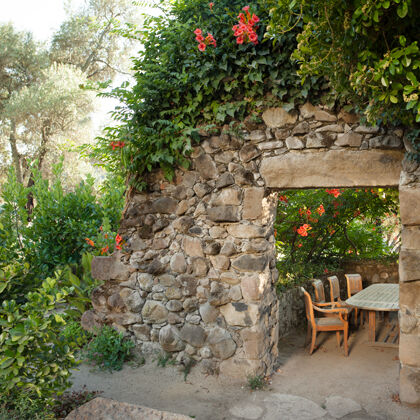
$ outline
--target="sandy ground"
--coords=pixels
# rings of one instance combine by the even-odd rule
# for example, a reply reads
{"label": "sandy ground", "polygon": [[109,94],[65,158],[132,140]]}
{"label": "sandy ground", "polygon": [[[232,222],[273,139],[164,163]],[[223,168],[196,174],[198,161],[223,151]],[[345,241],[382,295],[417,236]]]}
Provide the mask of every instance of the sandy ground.
{"label": "sandy ground", "polygon": [[363,328],[350,335],[350,354],[348,358],[344,357],[342,349],[337,349],[334,333],[319,334],[317,341],[318,349],[311,357],[303,347],[304,339],[304,330],[280,340],[279,370],[273,376],[270,384],[262,391],[250,391],[245,382],[235,382],[224,377],[204,376],[195,367],[184,382],[183,375],[175,366],[157,367],[155,360],[148,360],[144,366],[134,368],[127,365],[122,371],[113,373],[93,372],[87,365],[81,365],[79,369],[73,376],[73,389],[78,390],[85,384],[88,389],[104,391],[102,396],[120,401],[143,405],[153,408],[184,414],[200,420],[212,420],[237,419],[229,411],[233,406],[247,403],[263,407],[263,399],[275,393],[290,394],[307,398],[323,407],[327,396],[336,395],[353,399],[363,407],[364,411],[356,416],[346,416],[345,419],[379,419],[416,420],[420,419],[420,411],[412,408],[405,407],[393,400],[393,396],[398,393],[398,376],[399,370],[398,349],[379,349],[366,345],[367,329]]}

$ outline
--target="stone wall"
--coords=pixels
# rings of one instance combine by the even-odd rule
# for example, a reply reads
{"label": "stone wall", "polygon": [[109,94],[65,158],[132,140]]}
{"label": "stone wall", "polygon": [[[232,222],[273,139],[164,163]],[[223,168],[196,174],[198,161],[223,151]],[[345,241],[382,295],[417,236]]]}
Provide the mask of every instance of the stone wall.
{"label": "stone wall", "polygon": [[[202,142],[193,149],[191,170],[185,171],[178,169],[173,183],[168,183],[158,171],[148,178],[149,191],[141,193],[133,191],[129,193],[119,232],[125,242],[123,250],[108,257],[99,257],[94,260],[92,274],[105,283],[93,291],[92,300],[94,311],[84,314],[83,325],[108,323],[132,335],[142,350],[159,349],[174,353],[181,363],[193,358],[204,371],[213,372],[219,370],[225,374],[239,376],[272,372],[277,356],[279,302],[275,292],[276,272],[273,226],[277,204],[277,190],[284,188],[373,186],[398,186],[403,154],[403,131],[398,129],[386,132],[382,129],[359,125],[357,117],[343,112],[337,115],[306,103],[298,112],[288,113],[279,107],[266,110],[261,125],[245,120],[246,129],[237,133],[228,132],[229,127],[215,135],[203,134]],[[410,234],[414,239],[405,242],[418,247],[420,235]],[[407,249],[401,258],[412,261],[414,251]],[[413,312],[413,302],[403,300],[403,304]],[[416,274],[407,271],[402,277],[411,279]],[[410,220],[410,224],[420,224],[420,220]]]}
{"label": "stone wall", "polygon": [[[278,300],[279,304],[278,317],[279,338],[286,336],[302,326],[306,326],[307,322],[306,321],[305,309],[303,296],[299,288],[300,287],[294,287],[278,294]],[[308,292],[312,294],[311,285],[309,284],[304,286]]]}
{"label": "stone wall", "polygon": [[394,262],[381,262],[374,260],[365,260],[361,261],[346,261],[341,264],[344,277],[344,273],[359,273],[362,277],[364,287],[377,283],[399,283],[398,263]]}
{"label": "stone wall", "polygon": [[399,313],[400,327],[400,341],[399,356],[401,364],[400,377],[400,397],[403,402],[420,405],[420,210],[420,164],[403,159],[403,170],[401,174],[399,194],[400,200],[400,210],[402,226],[402,247],[400,253],[399,269],[400,287],[400,309]]}

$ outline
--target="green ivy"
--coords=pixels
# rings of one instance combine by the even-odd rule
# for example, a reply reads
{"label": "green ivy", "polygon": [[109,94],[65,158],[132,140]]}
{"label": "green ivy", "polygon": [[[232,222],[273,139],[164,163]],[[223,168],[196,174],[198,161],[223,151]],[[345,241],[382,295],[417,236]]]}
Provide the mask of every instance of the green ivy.
{"label": "green ivy", "polygon": [[[132,174],[131,180],[137,187],[141,187],[144,174],[156,168],[161,168],[170,180],[176,165],[188,167],[188,155],[194,143],[200,141],[199,130],[243,120],[247,116],[257,116],[263,108],[272,105],[280,105],[289,110],[309,99],[315,101],[323,92],[323,80],[317,76],[310,77],[302,84],[297,73],[297,67],[290,57],[296,46],[296,32],[292,31],[278,38],[275,43],[263,38],[269,17],[266,1],[252,1],[248,3],[251,9],[260,19],[258,31],[259,43],[238,45],[233,34],[232,27],[238,20],[237,16],[245,4],[242,0],[220,0],[210,9],[208,0],[175,0],[160,17],[148,17],[141,31],[125,34],[140,41],[143,46],[133,61],[134,83],[131,87],[127,83],[105,95],[116,97],[122,103],[113,114],[117,125],[105,128],[105,135],[99,139],[99,144],[90,151],[92,155],[113,171]],[[211,33],[217,41],[217,47],[210,46],[203,52],[199,51],[193,30],[201,28],[204,34]],[[112,148],[111,142],[123,143],[124,147]]]}

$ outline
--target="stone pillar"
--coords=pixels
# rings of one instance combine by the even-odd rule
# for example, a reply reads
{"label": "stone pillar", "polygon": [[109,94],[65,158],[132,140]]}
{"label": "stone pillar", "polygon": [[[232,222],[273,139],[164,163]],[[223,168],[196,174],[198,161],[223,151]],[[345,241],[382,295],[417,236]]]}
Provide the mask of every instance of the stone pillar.
{"label": "stone pillar", "polygon": [[399,356],[401,365],[400,378],[400,398],[403,403],[420,405],[420,283],[420,166],[416,163],[404,160],[399,194],[401,219],[403,225],[402,236],[402,247],[400,253],[399,273],[400,279],[400,310],[399,314],[400,326],[400,337]]}

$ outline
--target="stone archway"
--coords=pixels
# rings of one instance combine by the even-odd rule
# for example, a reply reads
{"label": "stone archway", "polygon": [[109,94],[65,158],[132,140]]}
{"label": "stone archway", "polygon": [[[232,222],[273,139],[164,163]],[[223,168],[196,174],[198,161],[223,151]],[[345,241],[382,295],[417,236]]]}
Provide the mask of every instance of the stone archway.
{"label": "stone archway", "polygon": [[271,372],[277,356],[278,326],[278,306],[274,285],[277,280],[273,228],[277,202],[275,190],[287,188],[376,186],[400,186],[401,214],[404,227],[400,262],[401,384],[400,396],[404,402],[420,403],[420,315],[419,308],[420,284],[420,214],[414,210],[420,198],[419,166],[403,161],[403,130],[385,131],[376,127],[361,127],[356,116],[342,112],[337,115],[306,103],[298,113],[288,113],[280,108],[269,108],[263,115],[264,124],[247,125],[247,129],[236,135],[222,133],[216,136],[203,135],[202,143],[193,150],[191,171],[177,170],[175,183],[167,183],[160,172],[152,174],[149,179],[150,191],[143,193],[130,192],[119,231],[126,241],[124,252],[118,252],[109,257],[96,257],[92,267],[93,276],[106,282],[92,293],[94,311],[84,314],[83,323],[111,323],[117,328],[131,333],[145,352],[160,349],[177,354],[178,360],[193,358],[200,363],[203,369],[239,376]]}

